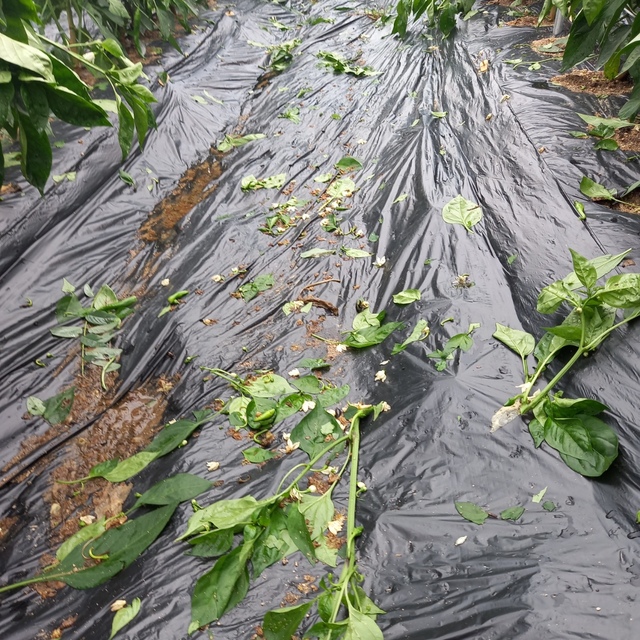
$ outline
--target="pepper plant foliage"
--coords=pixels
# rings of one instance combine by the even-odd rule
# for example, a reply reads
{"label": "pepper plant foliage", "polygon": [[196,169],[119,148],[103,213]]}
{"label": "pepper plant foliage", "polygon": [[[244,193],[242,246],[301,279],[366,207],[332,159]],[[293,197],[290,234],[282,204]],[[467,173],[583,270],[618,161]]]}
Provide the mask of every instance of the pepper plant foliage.
{"label": "pepper plant foliage", "polygon": [[[356,526],[356,500],[366,488],[358,480],[360,421],[371,413],[376,418],[387,405],[349,405],[342,423],[324,408],[338,401],[334,391],[322,388],[322,383],[313,375],[293,381],[299,393],[284,378],[270,373],[248,381],[218,369],[208,369],[212,373],[227,380],[241,396],[229,400],[226,405],[231,425],[256,429],[254,439],[265,448],[271,440],[265,432],[279,419],[296,411],[301,398],[314,396],[313,408],[286,437],[287,452],[305,459],[287,472],[274,493],[260,500],[250,495],[234,499],[220,500],[194,512],[179,540],[187,540],[191,546],[190,554],[202,558],[217,558],[214,565],[198,578],[192,596],[190,634],[216,621],[242,601],[248,592],[252,580],[256,580],[268,567],[299,550],[312,566],[320,562],[330,567],[340,567],[339,576],[329,572],[320,582],[321,591],[314,599],[295,606],[281,608],[266,612],[262,626],[264,637],[270,640],[290,640],[314,608],[316,621],[307,627],[304,637],[334,640],[344,637],[382,640],[383,636],[375,618],[382,613],[360,586],[363,576],[358,572],[355,543],[363,528]],[[347,516],[338,512],[331,496],[347,469],[349,476]],[[318,475],[326,477],[321,490],[313,483]],[[339,546],[343,560],[338,559]],[[336,535],[343,531],[344,539]]]}
{"label": "pepper plant foliage", "polygon": [[406,34],[410,18],[416,21],[425,16],[430,26],[437,25],[439,29],[446,37],[455,29],[457,16],[461,14],[465,15],[471,10],[475,0],[399,0],[396,6],[396,17],[393,27],[393,32],[402,36]]}
{"label": "pepper plant foliage", "polygon": [[[39,8],[32,0],[0,0],[0,136],[18,142],[22,173],[28,181],[43,193],[52,166],[52,151],[49,139],[50,127],[49,120],[52,115],[65,122],[82,127],[112,126],[106,111],[117,113],[119,124],[118,137],[124,159],[129,152],[136,134],[141,146],[150,127],[155,127],[155,120],[149,105],[155,101],[153,94],[144,86],[137,83],[144,76],[141,63],[134,64],[126,57],[120,44],[112,38],[82,42],[82,46],[68,46],[49,39],[35,29],[42,29],[43,23]],[[92,98],[89,87],[75,71],[80,68],[105,81],[113,99],[107,100],[96,100]],[[4,181],[5,153],[0,154],[0,182]]]}
{"label": "pepper plant foliage", "polygon": [[[511,399],[493,417],[492,432],[503,426],[521,414],[534,414],[528,428],[537,448],[545,443],[557,451],[568,466],[584,476],[597,477],[606,471],[618,455],[618,438],[611,428],[597,416],[608,408],[596,400],[584,398],[568,399],[560,391],[553,393],[556,386],[579,360],[597,349],[612,332],[640,316],[640,273],[630,273],[611,276],[601,284],[597,284],[619,264],[629,251],[616,255],[605,255],[589,260],[571,249],[574,270],[563,279],[555,282],[542,289],[538,298],[537,309],[542,314],[553,314],[563,306],[571,309],[560,324],[546,328],[546,332],[537,343],[531,334],[499,324],[493,336],[521,356],[524,378],[521,394]],[[543,388],[531,393],[547,367],[563,349],[574,349],[573,355]],[[536,369],[531,373],[527,360],[532,353],[537,361]]]}
{"label": "pepper plant foliage", "polygon": [[[91,27],[96,26],[103,38],[120,39],[124,36],[131,36],[140,55],[144,55],[145,47],[140,37],[146,32],[158,29],[163,39],[179,50],[179,46],[173,35],[176,18],[186,31],[190,31],[188,16],[198,14],[198,5],[207,6],[204,0],[35,0],[43,23],[54,22],[61,36],[67,44],[73,45],[92,40]],[[62,12],[65,12],[66,27],[62,22]]]}
{"label": "pepper plant foliage", "polygon": [[[384,640],[375,618],[384,612],[367,596],[361,585],[364,579],[357,567],[356,541],[363,529],[356,525],[356,501],[366,487],[358,479],[361,421],[370,415],[375,419],[390,407],[385,402],[375,405],[349,404],[340,420],[324,408],[343,401],[350,388],[330,386],[312,374],[290,381],[271,372],[242,379],[234,373],[202,367],[210,373],[229,382],[235,393],[222,407],[232,427],[251,429],[259,446],[251,449],[253,459],[257,450],[270,454],[255,463],[262,463],[283,454],[269,450],[274,437],[268,430],[280,421],[299,412],[305,402],[312,408],[285,437],[286,453],[300,459],[288,470],[273,494],[258,499],[252,495],[220,500],[202,508],[193,498],[212,487],[209,481],[190,474],[178,474],[163,480],[141,495],[127,512],[109,520],[102,518],[83,528],[62,544],[56,554],[57,562],[38,576],[0,587],[0,594],[32,583],[59,580],[78,590],[99,586],[127,567],[158,538],[181,502],[192,500],[193,512],[179,541],[189,542],[187,554],[214,563],[196,580],[192,595],[190,634],[220,619],[226,612],[240,604],[247,594],[252,580],[256,580],[268,567],[299,551],[312,566],[321,563],[335,570],[322,577],[316,597],[304,603],[267,612],[261,625],[266,640],[290,640],[301,626],[306,628],[304,638],[326,640],[353,639]],[[184,419],[166,426],[145,450],[123,461],[106,461],[93,468],[87,477],[71,482],[85,482],[100,476],[112,482],[125,482],[152,461],[141,455],[155,452],[155,458],[174,449],[198,427],[212,419],[211,411],[194,412],[195,421]],[[334,502],[334,491],[345,475],[349,475],[346,514]],[[131,514],[142,506],[150,509],[143,515],[131,519]],[[327,363],[306,360],[303,366],[319,366]]]}
{"label": "pepper plant foliage", "polygon": [[637,0],[546,0],[540,15],[541,22],[551,11],[555,7],[566,17],[571,19],[572,23],[563,58],[563,67],[566,71],[596,54],[596,68],[601,68],[608,79],[612,79],[628,73],[635,86],[630,98],[620,111],[620,117],[627,119],[634,117],[640,109],[640,38],[640,15],[636,15],[640,4]]}

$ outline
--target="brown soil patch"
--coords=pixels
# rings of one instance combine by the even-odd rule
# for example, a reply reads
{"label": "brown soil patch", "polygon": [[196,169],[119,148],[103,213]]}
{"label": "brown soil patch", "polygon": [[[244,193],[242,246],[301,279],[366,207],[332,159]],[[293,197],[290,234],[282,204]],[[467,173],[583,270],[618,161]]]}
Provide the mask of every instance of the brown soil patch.
{"label": "brown soil patch", "polygon": [[325,494],[332,486],[335,481],[339,479],[339,476],[335,474],[324,475],[319,472],[316,472],[307,477],[308,486],[315,486],[319,495]]}
{"label": "brown soil patch", "polygon": [[100,374],[101,370],[93,366],[87,366],[84,376],[77,375],[75,383],[75,395],[72,409],[66,420],[59,424],[52,426],[43,434],[25,439],[21,446],[20,452],[2,469],[3,474],[24,460],[31,454],[65,433],[75,424],[84,422],[107,408],[113,400],[116,394],[117,371],[107,374],[106,379],[109,391],[105,393],[101,388]]}
{"label": "brown soil patch", "polygon": [[553,84],[561,86],[575,92],[592,94],[597,95],[625,95],[631,92],[633,85],[629,80],[608,80],[602,71],[576,70],[571,72],[553,77],[550,81]]}
{"label": "brown soil patch", "polygon": [[613,137],[618,144],[620,149],[624,151],[640,151],[640,124],[634,127],[619,129],[616,131]]}
{"label": "brown soil patch", "polygon": [[604,204],[617,211],[631,213],[636,215],[640,214],[640,190],[636,190],[621,199],[624,203],[612,202],[614,203],[604,202],[600,204]]}
{"label": "brown soil patch", "polygon": [[554,58],[561,58],[566,45],[566,39],[553,37],[549,37],[536,40],[530,43],[531,48],[539,54],[548,56]]}
{"label": "brown soil patch", "polygon": [[7,183],[0,186],[0,197],[3,196],[18,193],[22,191],[21,187],[14,183]]}
{"label": "brown soil patch", "polygon": [[310,593],[314,593],[318,591],[318,587],[314,583],[317,577],[310,575],[306,574],[303,576],[304,582],[295,585],[297,590],[304,595],[308,595]]}
{"label": "brown soil patch", "polygon": [[74,625],[78,618],[78,614],[76,614],[63,619],[58,627],[51,632],[50,639],[52,640],[56,640],[63,637],[63,633]]}
{"label": "brown soil patch", "polygon": [[14,525],[18,522],[19,518],[16,516],[11,516],[0,519],[0,543],[7,536]]}
{"label": "brown soil patch", "polygon": [[[504,24],[505,26],[514,27],[538,27],[538,20],[538,16],[533,15],[529,16],[522,16],[510,21],[505,21]],[[547,16],[539,26],[542,27],[546,27],[553,26],[554,21]]]}
{"label": "brown soil patch", "polygon": [[339,550],[346,542],[346,537],[340,537],[328,531],[327,538],[327,546],[330,548]]}
{"label": "brown soil patch", "polygon": [[171,243],[176,237],[178,232],[177,225],[195,206],[209,196],[217,186],[210,183],[219,178],[222,173],[221,156],[219,152],[212,150],[211,154],[202,162],[188,169],[181,177],[176,188],[166,197],[156,205],[145,222],[140,226],[139,237],[145,242],[155,242],[165,246]]}
{"label": "brown soil patch", "polygon": [[122,506],[131,489],[131,484],[113,484],[101,479],[95,479],[83,484],[69,485],[58,484],[55,480],[71,480],[85,476],[93,466],[106,460],[115,458],[124,459],[136,453],[149,443],[162,425],[162,420],[166,405],[166,399],[153,383],[149,383],[128,393],[118,404],[110,409],[92,426],[73,440],[67,448],[65,459],[51,474],[54,483],[44,497],[50,505],[51,542],[56,545],[76,532],[79,527],[78,518],[87,515],[110,518],[118,515],[122,510]]}
{"label": "brown soil patch", "polygon": [[281,603],[281,607],[285,607],[295,605],[302,596],[294,594],[290,592],[287,592],[284,597]]}

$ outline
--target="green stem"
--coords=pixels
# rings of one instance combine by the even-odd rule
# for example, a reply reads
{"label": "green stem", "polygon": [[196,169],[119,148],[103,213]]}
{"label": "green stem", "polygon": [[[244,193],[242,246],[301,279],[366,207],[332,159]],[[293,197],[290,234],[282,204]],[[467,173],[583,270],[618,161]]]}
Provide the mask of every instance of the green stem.
{"label": "green stem", "polygon": [[350,435],[346,435],[332,442],[328,445],[318,454],[307,463],[304,466],[303,470],[287,488],[274,496],[274,501],[286,496],[320,459],[338,445],[350,439]]}
{"label": "green stem", "polygon": [[530,382],[532,388],[534,386],[540,376],[554,356],[556,352],[548,354],[546,358],[539,362],[534,374]]}
{"label": "green stem", "polygon": [[526,360],[526,356],[521,356],[525,384],[529,381],[529,372]]}
{"label": "green stem", "polygon": [[532,410],[536,406],[545,399],[548,394],[564,375],[566,374],[582,355],[585,351],[584,343],[586,332],[586,322],[584,313],[580,313],[581,325],[581,332],[580,343],[578,348],[572,357],[568,362],[561,370],[547,385],[536,397],[532,402],[524,407],[522,413]]}
{"label": "green stem", "polygon": [[87,482],[88,480],[95,479],[99,478],[101,476],[86,476],[84,477],[79,479],[71,480],[55,480],[55,484],[72,485]]}
{"label": "green stem", "polygon": [[[81,377],[84,377],[84,373],[85,371],[84,367],[85,359],[85,346],[81,341]],[[88,327],[88,323],[85,321],[83,325],[83,337],[85,337],[86,336]]]}
{"label": "green stem", "polygon": [[239,377],[233,377],[223,370],[215,368],[211,368],[202,366],[199,368],[203,371],[207,371],[225,380],[237,391],[238,391],[244,395],[246,395],[246,391],[244,391],[244,386]]}
{"label": "green stem", "polygon": [[[604,332],[596,336],[592,341],[585,345],[584,343],[586,331],[585,320],[583,315],[581,318],[583,327],[580,345],[574,355],[560,371],[543,389],[530,403],[523,403],[521,414],[527,413],[540,404],[551,390],[569,370],[581,356],[596,348],[608,335],[618,328],[626,324],[639,316],[633,315],[615,324]],[[537,375],[531,380],[534,385]]]}
{"label": "green stem", "polygon": [[77,41],[77,34],[73,19],[72,6],[71,0],[66,0],[66,6],[67,20],[69,31],[69,42],[74,45]]}
{"label": "green stem", "polygon": [[329,344],[336,344],[334,345],[340,344],[340,342],[336,340],[334,340],[328,339],[316,334],[311,334],[312,336],[313,337],[322,341]]}
{"label": "green stem", "polygon": [[52,40],[41,34],[38,34],[38,38],[50,45],[64,51],[84,66],[92,70],[102,76],[108,77],[106,71],[92,63],[82,56],[72,51],[70,48]]}
{"label": "green stem", "polygon": [[341,586],[340,593],[333,610],[330,622],[335,623],[344,597],[348,598],[348,585],[355,572],[356,559],[355,552],[355,540],[358,534],[356,530],[356,510],[359,457],[360,435],[360,418],[365,414],[360,411],[351,419],[351,428],[349,432],[349,437],[351,441],[351,455],[349,497],[347,517],[346,552],[346,561],[343,567],[339,582]]}
{"label": "green stem", "polygon": [[0,593],[4,593],[12,590],[21,588],[28,585],[37,583],[53,581],[57,580],[70,574],[72,572],[68,572],[59,574],[51,575],[42,575],[32,578],[0,587]]}

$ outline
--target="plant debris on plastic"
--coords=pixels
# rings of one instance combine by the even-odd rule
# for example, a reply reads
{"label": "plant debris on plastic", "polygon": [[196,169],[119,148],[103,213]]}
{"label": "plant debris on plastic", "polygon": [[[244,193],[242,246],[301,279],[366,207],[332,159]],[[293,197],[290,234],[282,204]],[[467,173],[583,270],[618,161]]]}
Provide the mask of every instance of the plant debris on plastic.
{"label": "plant debris on plastic", "polygon": [[408,23],[421,7],[401,2],[392,36],[394,5],[242,1],[201,12],[197,27],[145,66],[156,124],[123,164],[117,130],[76,128],[53,120],[53,166],[43,199],[12,163],[4,171],[16,189],[3,191],[0,207],[0,280],[2,291],[0,438],[0,638],[79,638],[405,640],[472,638],[634,638],[640,577],[640,431],[637,427],[640,357],[639,219],[634,213],[639,160],[614,137],[634,126],[618,117],[622,98],[573,93],[549,81],[561,70],[558,58],[524,64],[523,45],[551,33],[500,25],[530,9],[483,2],[456,20],[455,2],[442,3],[441,30]]}

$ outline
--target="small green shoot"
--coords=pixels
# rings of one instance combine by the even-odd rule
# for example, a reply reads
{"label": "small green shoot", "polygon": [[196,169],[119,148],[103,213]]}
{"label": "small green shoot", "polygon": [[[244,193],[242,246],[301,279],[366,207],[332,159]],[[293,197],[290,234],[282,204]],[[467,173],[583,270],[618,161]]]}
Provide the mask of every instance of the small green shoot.
{"label": "small green shoot", "polygon": [[393,348],[391,355],[396,355],[406,349],[409,344],[426,339],[431,334],[426,320],[420,319],[416,324],[410,335],[401,343],[396,343]]}
{"label": "small green shoot", "polygon": [[[101,377],[102,386],[106,391],[106,374],[119,369],[120,365],[117,361],[122,353],[122,349],[112,347],[110,343],[115,337],[124,319],[133,312],[133,307],[137,301],[136,297],[132,296],[119,300],[114,291],[106,284],[101,287],[95,295],[90,287],[85,286],[83,294],[91,300],[91,305],[87,307],[83,306],[75,292],[76,288],[65,279],[62,288],[64,295],[56,304],[56,317],[59,325],[50,330],[51,334],[56,337],[70,339],[80,339],[81,347],[81,373],[84,374],[85,362],[102,368]],[[67,324],[69,320],[82,320],[82,326]]]}
{"label": "small green shoot", "polygon": [[119,171],[119,176],[122,181],[129,186],[131,186],[135,190],[137,185],[133,177],[128,173],[121,169]]}
{"label": "small green shoot", "polygon": [[466,353],[473,345],[472,333],[481,326],[477,323],[471,323],[467,332],[457,334],[453,336],[447,341],[442,349],[431,352],[427,357],[436,360],[435,366],[437,371],[444,371],[447,367],[448,362],[454,359],[454,354],[457,349]]}
{"label": "small green shoot", "polygon": [[289,120],[295,124],[300,124],[301,121],[300,116],[300,107],[290,107],[278,116],[278,118],[285,119]]}

